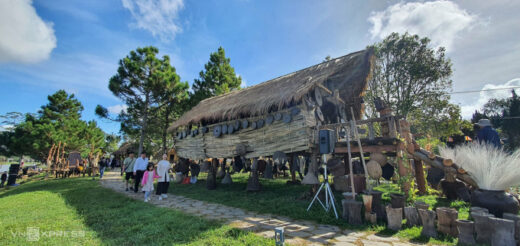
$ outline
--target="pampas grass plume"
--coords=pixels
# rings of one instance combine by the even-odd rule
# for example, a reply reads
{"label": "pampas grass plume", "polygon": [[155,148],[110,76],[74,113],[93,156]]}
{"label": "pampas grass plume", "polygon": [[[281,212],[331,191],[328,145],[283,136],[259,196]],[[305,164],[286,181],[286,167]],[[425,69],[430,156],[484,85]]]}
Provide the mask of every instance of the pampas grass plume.
{"label": "pampas grass plume", "polygon": [[458,146],[453,149],[442,147],[439,150],[442,157],[452,159],[458,166],[463,168],[473,179],[481,189],[494,190],[505,190],[511,187],[520,185],[520,149],[511,154],[504,152],[502,148],[497,148],[489,144],[473,143]]}

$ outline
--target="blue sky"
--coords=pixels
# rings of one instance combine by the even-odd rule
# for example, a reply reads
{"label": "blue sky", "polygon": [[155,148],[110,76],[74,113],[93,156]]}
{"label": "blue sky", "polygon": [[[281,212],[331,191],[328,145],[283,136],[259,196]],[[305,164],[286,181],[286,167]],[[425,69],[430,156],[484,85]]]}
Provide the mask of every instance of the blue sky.
{"label": "blue sky", "polygon": [[[381,39],[391,31],[407,31],[429,36],[435,45],[448,46],[448,55],[454,62],[454,91],[488,89],[520,85],[520,21],[517,15],[520,5],[517,1],[501,1],[490,3],[486,1],[425,1],[413,2],[391,1],[311,1],[289,0],[284,1],[264,0],[194,1],[172,0],[85,0],[0,0],[0,85],[2,89],[0,100],[0,115],[10,111],[33,112],[46,102],[46,96],[59,89],[74,93],[85,106],[83,119],[95,119],[94,108],[99,103],[115,111],[123,105],[107,88],[108,80],[116,72],[118,60],[137,47],[153,45],[158,47],[162,55],[169,55],[182,80],[192,83],[208,59],[210,53],[223,45],[232,64],[248,86],[321,62],[328,55],[335,57],[359,50]],[[453,95],[453,102],[461,105],[465,116],[483,104],[488,98],[508,96],[506,91]],[[118,132],[119,124],[98,120],[106,132]]]}

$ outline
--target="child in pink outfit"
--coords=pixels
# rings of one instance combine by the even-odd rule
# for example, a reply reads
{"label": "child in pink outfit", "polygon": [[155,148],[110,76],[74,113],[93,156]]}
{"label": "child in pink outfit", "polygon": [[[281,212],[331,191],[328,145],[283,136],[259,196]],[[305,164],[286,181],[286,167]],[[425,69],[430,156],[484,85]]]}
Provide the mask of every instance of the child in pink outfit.
{"label": "child in pink outfit", "polygon": [[145,193],[145,200],[143,201],[147,202],[150,200],[149,197],[151,193],[154,189],[153,185],[154,179],[161,178],[161,176],[157,175],[154,169],[154,167],[153,163],[149,163],[147,167],[147,170],[144,172],[143,177],[141,183],[142,189]]}

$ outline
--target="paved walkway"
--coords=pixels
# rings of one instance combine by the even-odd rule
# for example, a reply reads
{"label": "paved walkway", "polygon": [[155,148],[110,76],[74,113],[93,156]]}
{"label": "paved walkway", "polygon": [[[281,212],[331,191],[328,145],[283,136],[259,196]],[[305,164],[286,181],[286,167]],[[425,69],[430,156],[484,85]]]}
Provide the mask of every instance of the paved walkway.
{"label": "paved walkway", "polygon": [[[285,217],[266,214],[259,214],[241,209],[226,206],[169,194],[167,199],[160,201],[156,197],[152,196],[150,203],[160,207],[164,207],[176,209],[192,215],[200,216],[207,219],[218,219],[223,221],[233,227],[252,232],[267,238],[274,238],[274,227],[284,226],[286,243],[293,245],[363,245],[388,246],[391,245],[398,246],[415,245],[410,243],[401,241],[397,238],[393,237],[384,237],[375,235],[369,232],[357,232],[349,230],[342,230],[336,226],[318,224],[308,221],[295,220]],[[124,184],[118,172],[106,172],[101,182],[103,186],[124,194],[132,198],[141,200],[144,198],[143,193],[125,192]]]}

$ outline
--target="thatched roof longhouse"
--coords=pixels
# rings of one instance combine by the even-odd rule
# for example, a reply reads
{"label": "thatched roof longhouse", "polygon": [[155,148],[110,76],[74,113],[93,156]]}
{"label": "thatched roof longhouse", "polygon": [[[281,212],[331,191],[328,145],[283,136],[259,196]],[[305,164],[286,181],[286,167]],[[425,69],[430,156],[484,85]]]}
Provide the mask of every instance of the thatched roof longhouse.
{"label": "thatched roof longhouse", "polygon": [[301,103],[304,96],[318,86],[322,85],[332,90],[338,89],[340,97],[348,105],[353,105],[359,114],[360,98],[364,92],[371,69],[373,57],[372,49],[367,49],[336,58],[262,83],[246,88],[203,100],[199,104],[183,115],[171,125],[170,130],[183,126],[200,123],[206,124],[208,123],[261,115]]}

